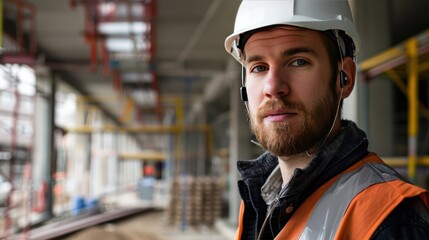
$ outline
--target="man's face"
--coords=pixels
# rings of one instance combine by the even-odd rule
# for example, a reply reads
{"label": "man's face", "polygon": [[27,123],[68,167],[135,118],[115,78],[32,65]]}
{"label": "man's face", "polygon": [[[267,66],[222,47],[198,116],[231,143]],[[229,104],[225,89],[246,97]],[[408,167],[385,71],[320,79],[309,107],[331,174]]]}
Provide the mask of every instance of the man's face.
{"label": "man's face", "polygon": [[316,147],[321,143],[328,133],[333,123],[338,103],[338,95],[333,86],[332,81],[337,78],[337,74],[332,72],[326,47],[322,39],[324,36],[320,32],[287,26],[284,26],[253,34],[246,43],[244,51],[245,55],[246,79],[251,128],[260,144],[269,151],[280,157],[294,155]]}

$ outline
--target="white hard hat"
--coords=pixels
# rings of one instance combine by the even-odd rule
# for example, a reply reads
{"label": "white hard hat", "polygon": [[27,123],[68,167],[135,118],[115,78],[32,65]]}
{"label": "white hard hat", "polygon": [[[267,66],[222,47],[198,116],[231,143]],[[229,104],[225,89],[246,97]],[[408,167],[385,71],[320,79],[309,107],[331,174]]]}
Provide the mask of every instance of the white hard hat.
{"label": "white hard hat", "polygon": [[342,30],[352,40],[357,53],[360,47],[360,41],[358,33],[354,24],[350,8],[347,0],[243,0],[238,10],[235,23],[234,33],[228,36],[225,41],[225,49],[241,63],[241,50],[237,47],[239,38],[241,34],[264,27],[275,25],[289,25],[321,31],[332,30]]}

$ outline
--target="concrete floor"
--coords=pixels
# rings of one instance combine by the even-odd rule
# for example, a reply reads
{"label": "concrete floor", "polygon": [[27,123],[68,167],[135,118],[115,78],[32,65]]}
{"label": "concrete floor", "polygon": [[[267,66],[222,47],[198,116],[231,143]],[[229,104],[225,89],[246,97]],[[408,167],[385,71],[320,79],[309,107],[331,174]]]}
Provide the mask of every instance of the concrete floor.
{"label": "concrete floor", "polygon": [[202,240],[225,240],[230,239],[225,233],[221,233],[216,227],[211,228],[207,227],[192,228],[190,227],[183,231],[179,227],[170,225],[166,219],[166,215],[164,211],[152,211],[136,215],[114,223],[110,223],[99,226],[92,227],[81,231],[69,236],[64,239],[71,240],[138,240]]}
{"label": "concrete floor", "polygon": [[[169,221],[166,207],[167,203],[165,196],[155,194],[154,199],[150,201],[141,199],[135,191],[125,191],[104,199],[106,210],[100,213],[91,213],[54,220],[41,226],[32,228],[29,233],[30,239],[41,240],[49,239],[86,240],[159,240],[221,240],[233,239],[235,229],[232,229],[225,221],[217,220],[212,228],[201,224],[198,228],[189,226],[183,230],[179,226],[170,224],[173,221]],[[64,210],[68,213],[70,207],[57,205],[55,207],[57,212]],[[26,239],[23,234],[19,233],[14,239]],[[76,232],[72,231],[82,229]],[[72,234],[66,234],[72,232]]]}

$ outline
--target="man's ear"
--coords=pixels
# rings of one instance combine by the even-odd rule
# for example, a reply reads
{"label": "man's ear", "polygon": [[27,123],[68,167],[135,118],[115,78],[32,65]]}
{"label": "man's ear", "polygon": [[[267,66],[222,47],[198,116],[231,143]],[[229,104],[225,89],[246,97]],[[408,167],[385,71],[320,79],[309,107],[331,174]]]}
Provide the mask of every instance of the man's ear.
{"label": "man's ear", "polygon": [[346,83],[342,86],[340,86],[340,88],[342,87],[343,92],[342,97],[343,99],[348,97],[351,93],[353,89],[355,84],[356,70],[356,65],[352,58],[350,57],[346,57],[343,59],[342,68],[343,74],[347,81],[343,81]]}

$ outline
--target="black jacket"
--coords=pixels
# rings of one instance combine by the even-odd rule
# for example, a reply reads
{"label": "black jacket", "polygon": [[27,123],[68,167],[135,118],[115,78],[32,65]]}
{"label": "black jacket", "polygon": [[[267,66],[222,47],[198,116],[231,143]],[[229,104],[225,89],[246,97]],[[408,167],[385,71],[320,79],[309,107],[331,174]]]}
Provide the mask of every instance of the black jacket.
{"label": "black jacket", "polygon": [[[272,239],[280,232],[296,210],[313,192],[330,179],[364,158],[368,153],[368,143],[365,133],[358,128],[353,122],[342,121],[343,130],[330,144],[326,145],[309,165],[304,169],[296,169],[286,188],[281,191],[277,197],[278,204],[267,217],[267,205],[261,195],[261,188],[271,173],[278,165],[277,157],[266,152],[254,160],[238,161],[238,168],[243,178],[239,182],[239,191],[245,205],[243,224],[242,239],[261,239],[265,240]],[[403,202],[386,218],[373,235],[372,239],[429,239],[428,211],[421,201],[417,199]]]}

